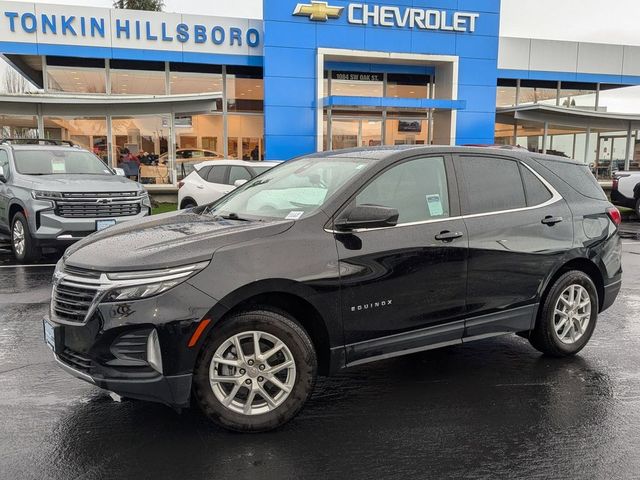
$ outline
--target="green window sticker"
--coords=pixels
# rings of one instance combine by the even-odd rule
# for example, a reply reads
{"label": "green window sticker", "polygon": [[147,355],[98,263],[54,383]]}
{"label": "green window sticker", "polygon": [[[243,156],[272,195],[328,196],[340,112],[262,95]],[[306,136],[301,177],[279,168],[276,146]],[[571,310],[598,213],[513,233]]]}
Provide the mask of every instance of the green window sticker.
{"label": "green window sticker", "polygon": [[429,212],[432,217],[439,216],[443,216],[444,212],[440,196],[439,194],[429,194],[431,195],[426,195],[426,199],[427,205]]}

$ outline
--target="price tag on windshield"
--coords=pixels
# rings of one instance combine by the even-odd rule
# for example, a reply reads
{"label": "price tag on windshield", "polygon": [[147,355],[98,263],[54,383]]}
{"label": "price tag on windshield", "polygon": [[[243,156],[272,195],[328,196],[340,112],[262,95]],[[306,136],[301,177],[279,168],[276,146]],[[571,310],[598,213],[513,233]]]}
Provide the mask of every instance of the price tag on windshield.
{"label": "price tag on windshield", "polygon": [[291,211],[285,218],[285,219],[292,220],[297,220],[303,216],[305,212],[303,211]]}
{"label": "price tag on windshield", "polygon": [[52,173],[65,173],[66,171],[65,163],[64,159],[57,159],[53,158],[52,161],[51,165],[52,169]]}

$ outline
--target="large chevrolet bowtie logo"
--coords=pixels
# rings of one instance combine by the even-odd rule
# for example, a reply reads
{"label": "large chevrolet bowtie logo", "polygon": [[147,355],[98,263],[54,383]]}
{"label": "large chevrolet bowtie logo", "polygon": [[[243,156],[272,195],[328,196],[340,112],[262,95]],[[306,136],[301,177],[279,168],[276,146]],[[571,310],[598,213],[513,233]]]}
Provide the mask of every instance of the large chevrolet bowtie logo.
{"label": "large chevrolet bowtie logo", "polygon": [[294,10],[293,15],[300,16],[306,16],[310,18],[310,20],[317,21],[326,21],[330,18],[334,19],[339,18],[345,7],[339,7],[329,6],[327,2],[319,1],[311,1],[311,4],[298,4]]}

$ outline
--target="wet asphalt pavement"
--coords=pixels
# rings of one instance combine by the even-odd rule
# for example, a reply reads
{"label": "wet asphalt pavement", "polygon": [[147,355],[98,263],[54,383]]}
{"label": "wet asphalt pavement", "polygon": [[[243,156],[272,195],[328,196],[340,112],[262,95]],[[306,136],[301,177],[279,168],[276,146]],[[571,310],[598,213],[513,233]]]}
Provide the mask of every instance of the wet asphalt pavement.
{"label": "wet asphalt pavement", "polygon": [[[484,478],[597,479],[640,478],[640,224],[625,225],[623,290],[614,306],[602,314],[590,344],[575,358],[558,360],[539,355],[523,338],[509,336],[393,359],[351,369],[329,379],[319,379],[316,391],[301,414],[279,431],[256,435],[230,434],[210,424],[195,409],[178,414],[165,406],[135,401],[114,402],[105,392],[70,376],[57,367],[42,340],[41,319],[48,307],[52,266],[14,267],[8,254],[0,250],[0,479],[72,479],[171,478],[175,479],[276,478]],[[43,263],[55,263],[56,258],[47,257]]]}

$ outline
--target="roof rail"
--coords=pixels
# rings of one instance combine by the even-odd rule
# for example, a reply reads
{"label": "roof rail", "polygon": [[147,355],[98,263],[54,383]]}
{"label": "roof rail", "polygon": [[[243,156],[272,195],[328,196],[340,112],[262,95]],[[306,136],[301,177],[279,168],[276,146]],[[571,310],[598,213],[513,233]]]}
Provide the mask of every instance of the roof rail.
{"label": "roof rail", "polygon": [[527,150],[526,148],[519,146],[508,145],[502,144],[465,144],[461,146],[469,147],[492,148],[506,150]]}
{"label": "roof rail", "polygon": [[71,147],[76,146],[72,141],[68,140],[46,139],[40,138],[0,138],[0,144],[10,145],[15,144],[40,145],[50,145],[61,146],[66,145]]}

